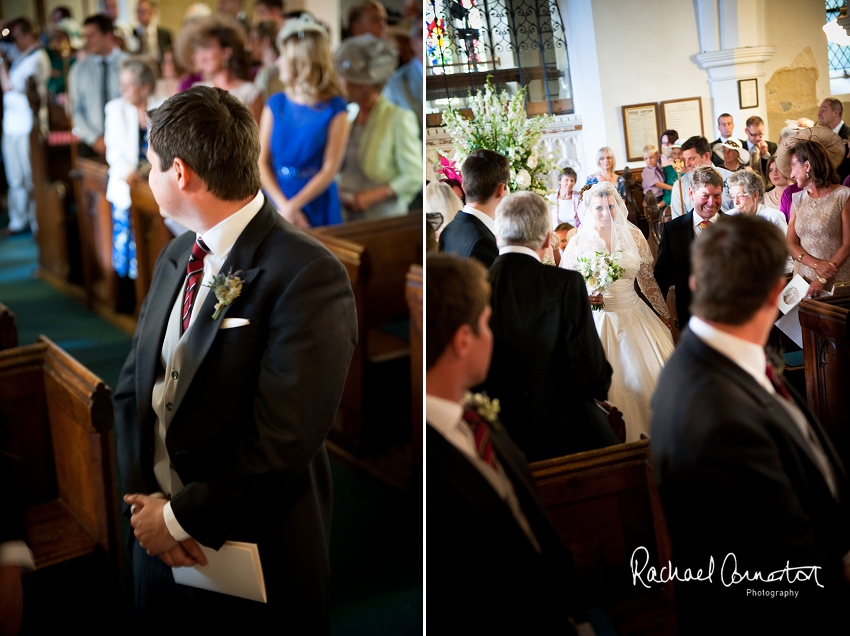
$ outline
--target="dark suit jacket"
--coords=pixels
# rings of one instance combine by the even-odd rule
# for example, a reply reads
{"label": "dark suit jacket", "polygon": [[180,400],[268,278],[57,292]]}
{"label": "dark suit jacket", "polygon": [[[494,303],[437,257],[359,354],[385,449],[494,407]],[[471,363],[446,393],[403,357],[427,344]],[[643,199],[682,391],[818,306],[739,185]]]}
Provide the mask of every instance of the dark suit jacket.
{"label": "dark suit jacket", "polygon": [[612,369],[606,358],[592,318],[585,284],[579,273],[540,264],[529,255],[510,253],[498,257],[488,273],[492,288],[490,325],[494,338],[493,356],[485,386],[490,397],[500,399],[502,421],[513,439],[531,462],[620,443],[594,399],[605,400],[610,385]]}
{"label": "dark suit jacket", "polygon": [[[173,465],[185,487],[171,501],[175,516],[184,529],[201,544],[217,549],[228,539],[258,542],[271,611],[286,615],[297,632],[327,630],[328,553],[331,506],[331,476],[324,444],[338,405],[357,337],[354,299],[345,269],[325,247],[281,219],[268,200],[240,235],[221,271],[242,270],[243,293],[213,321],[215,298],[210,292],[188,335],[166,445]],[[159,491],[153,470],[155,416],[150,397],[160,366],[161,349],[171,308],[184,287],[185,269],[195,236],[190,231],[167,244],[158,259],[149,292],[142,307],[131,350],[122,370],[114,397],[116,429],[124,493]],[[249,318],[250,325],[220,331],[223,318]]]}
{"label": "dark suit jacket", "polygon": [[[160,56],[160,62],[162,53],[164,50],[172,45],[172,35],[169,30],[159,26],[157,26],[157,37]],[[138,25],[135,30],[135,36],[139,39],[140,47],[139,54],[148,54],[147,49],[148,46],[143,27]]]}
{"label": "dark suit jacket", "polygon": [[682,330],[687,324],[690,314],[690,308],[691,293],[688,283],[690,275],[690,246],[694,238],[693,223],[693,210],[664,224],[656,262],[654,270],[654,276],[665,299],[671,284],[676,286],[676,306],[679,326]]}
{"label": "dark suit jacket", "polygon": [[559,539],[539,498],[526,462],[503,428],[492,428],[491,439],[502,467],[512,483],[521,507],[541,548],[539,555],[516,521],[511,511],[473,464],[430,425],[426,427],[427,459],[428,580],[427,591],[428,605],[439,610],[429,615],[428,622],[439,633],[554,633],[572,633],[566,618],[578,603],[574,587],[574,565],[571,557]]}
{"label": "dark suit jacket", "polygon": [[475,216],[459,211],[451,222],[441,232],[439,240],[439,251],[455,254],[465,258],[474,258],[480,261],[488,269],[498,255],[498,247],[493,233]]}
{"label": "dark suit jacket", "polygon": [[[795,401],[806,414],[835,470],[840,505],[832,495],[802,434],[784,406],[736,364],[687,331],[662,372],[652,402],[651,444],[653,465],[672,540],[673,563],[682,573],[687,566],[707,572],[710,555],[715,559],[713,583],[676,582],[676,601],[681,633],[781,633],[837,633],[826,629],[850,599],[843,575],[842,557],[850,548],[847,500],[850,493],[844,469],[825,433],[798,395]],[[824,589],[811,582],[755,582],[723,587],[720,572],[727,554],[734,552],[738,571],[770,573],[786,567],[819,566],[818,579]],[[747,588],[762,590],[799,590],[798,598],[748,598]],[[732,569],[727,562],[725,579],[728,583]]]}

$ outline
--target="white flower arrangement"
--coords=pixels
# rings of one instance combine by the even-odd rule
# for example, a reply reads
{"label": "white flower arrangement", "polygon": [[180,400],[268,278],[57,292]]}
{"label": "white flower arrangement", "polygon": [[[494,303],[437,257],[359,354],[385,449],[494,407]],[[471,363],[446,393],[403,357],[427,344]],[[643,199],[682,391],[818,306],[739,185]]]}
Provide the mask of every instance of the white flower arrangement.
{"label": "white flower arrangement", "polygon": [[[612,254],[605,252],[596,252],[591,256],[580,256],[576,258],[579,273],[584,277],[589,294],[604,293],[613,283],[621,278],[625,270],[619,263],[620,255],[619,251]],[[599,305],[591,305],[593,310],[604,310],[604,302]]]}
{"label": "white flower arrangement", "polygon": [[556,168],[554,160],[550,152],[542,152],[538,146],[544,130],[553,120],[548,116],[528,117],[525,109],[526,91],[523,87],[513,98],[504,90],[497,94],[488,76],[485,88],[469,96],[469,105],[474,114],[471,121],[450,106],[443,114],[443,126],[452,138],[456,151],[453,158],[460,166],[470,153],[478,149],[490,149],[507,157],[511,166],[510,191],[529,190],[546,197],[550,192],[548,181],[549,173]]}
{"label": "white flower arrangement", "polygon": [[463,399],[463,403],[465,407],[476,412],[492,426],[498,427],[498,417],[500,410],[500,403],[498,399],[491,400],[486,394],[466,392]]}

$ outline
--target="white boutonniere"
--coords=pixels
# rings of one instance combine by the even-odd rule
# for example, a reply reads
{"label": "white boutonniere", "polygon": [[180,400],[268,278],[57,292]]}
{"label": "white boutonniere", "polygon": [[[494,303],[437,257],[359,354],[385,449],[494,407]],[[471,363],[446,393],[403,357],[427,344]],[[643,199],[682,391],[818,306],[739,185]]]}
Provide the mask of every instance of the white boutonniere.
{"label": "white boutonniere", "polygon": [[226,275],[221,273],[214,277],[211,282],[207,285],[213,292],[218,302],[215,306],[215,312],[211,318],[216,321],[220,316],[223,309],[228,306],[240,296],[243,284],[243,280],[239,276],[241,269],[234,273],[230,270]]}
{"label": "white boutonniere", "polygon": [[474,411],[494,428],[499,428],[499,423],[498,415],[500,411],[500,403],[498,399],[491,400],[486,394],[468,392],[464,395],[463,402],[464,406]]}

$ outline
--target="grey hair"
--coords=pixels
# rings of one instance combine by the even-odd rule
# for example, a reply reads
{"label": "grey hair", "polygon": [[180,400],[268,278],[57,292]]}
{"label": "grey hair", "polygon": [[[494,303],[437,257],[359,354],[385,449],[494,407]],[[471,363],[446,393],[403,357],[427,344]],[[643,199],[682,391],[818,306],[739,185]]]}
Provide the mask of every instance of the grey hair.
{"label": "grey hair", "polygon": [[726,183],[729,186],[738,185],[743,186],[746,194],[751,195],[758,193],[760,202],[764,200],[765,184],[761,176],[753,172],[746,170],[739,170],[734,172],[727,178]]}
{"label": "grey hair", "polygon": [[497,240],[499,247],[512,246],[523,246],[535,250],[539,250],[549,235],[551,222],[549,208],[545,200],[537,194],[525,191],[515,193],[505,197],[496,209],[496,216],[495,220]]}
{"label": "grey hair", "polygon": [[128,57],[121,61],[119,65],[121,71],[128,70],[134,75],[136,81],[139,86],[148,86],[152,91],[155,87],[157,78],[155,63],[152,58],[140,55]]}

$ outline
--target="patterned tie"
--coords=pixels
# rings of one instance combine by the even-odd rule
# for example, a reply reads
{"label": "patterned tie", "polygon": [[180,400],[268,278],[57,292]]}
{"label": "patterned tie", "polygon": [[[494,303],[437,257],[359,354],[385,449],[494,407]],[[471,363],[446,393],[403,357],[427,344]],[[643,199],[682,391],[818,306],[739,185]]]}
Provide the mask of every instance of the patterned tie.
{"label": "patterned tie", "polygon": [[701,231],[703,231],[709,228],[713,224],[709,221],[704,221],[706,220],[699,222],[698,227],[699,227]]}
{"label": "patterned tie", "polygon": [[489,427],[477,412],[467,409],[463,414],[462,418],[472,430],[474,436],[476,448],[479,455],[485,463],[489,465],[494,471],[498,472],[495,458],[495,454],[490,436]]}
{"label": "patterned tie", "polygon": [[106,58],[102,58],[102,83],[101,87],[103,108],[105,109],[105,106],[109,100],[109,67],[108,62]]}
{"label": "patterned tie", "polygon": [[194,303],[202,277],[203,269],[203,261],[209,250],[201,237],[198,237],[193,247],[186,270],[187,276],[183,305],[182,316],[182,324],[181,335],[187,331],[189,326]]}
{"label": "patterned tie", "polygon": [[773,364],[769,362],[767,362],[765,373],[779,395],[780,395],[785,399],[793,403],[793,399],[788,389],[780,379]]}

